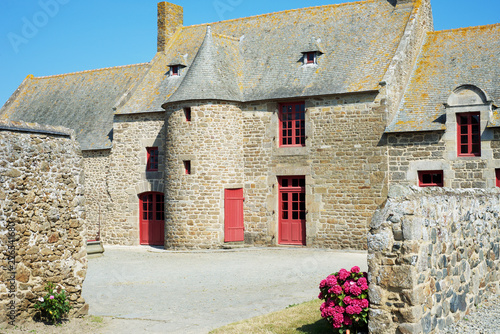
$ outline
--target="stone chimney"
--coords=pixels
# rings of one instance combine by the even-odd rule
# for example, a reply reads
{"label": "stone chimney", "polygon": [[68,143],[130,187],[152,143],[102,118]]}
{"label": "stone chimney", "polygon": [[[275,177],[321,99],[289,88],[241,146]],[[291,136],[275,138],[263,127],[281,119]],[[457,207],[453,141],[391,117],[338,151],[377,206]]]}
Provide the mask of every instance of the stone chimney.
{"label": "stone chimney", "polygon": [[179,28],[183,26],[183,7],[171,3],[165,2],[158,2],[158,30],[157,51],[159,52],[164,51],[170,39],[176,31]]}

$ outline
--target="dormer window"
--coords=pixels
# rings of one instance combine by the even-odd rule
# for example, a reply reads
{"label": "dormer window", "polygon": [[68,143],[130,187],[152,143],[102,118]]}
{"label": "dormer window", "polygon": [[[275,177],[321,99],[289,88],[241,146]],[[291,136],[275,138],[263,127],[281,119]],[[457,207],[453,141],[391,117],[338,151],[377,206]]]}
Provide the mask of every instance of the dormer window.
{"label": "dormer window", "polygon": [[304,64],[315,64],[316,62],[316,52],[306,52],[304,55]]}
{"label": "dormer window", "polygon": [[180,65],[171,65],[170,68],[170,76],[180,76]]}

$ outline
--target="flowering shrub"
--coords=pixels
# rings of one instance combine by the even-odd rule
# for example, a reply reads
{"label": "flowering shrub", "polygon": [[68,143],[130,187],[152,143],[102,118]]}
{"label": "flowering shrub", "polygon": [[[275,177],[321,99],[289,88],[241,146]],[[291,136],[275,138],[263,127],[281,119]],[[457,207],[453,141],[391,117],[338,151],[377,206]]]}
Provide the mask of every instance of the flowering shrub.
{"label": "flowering shrub", "polygon": [[355,266],[349,271],[342,269],[336,273],[328,276],[326,279],[322,280],[319,287],[321,291],[318,298],[326,301],[320,306],[321,316],[329,321],[337,332],[343,334],[347,330],[351,330],[353,334],[359,331],[367,331],[368,315],[369,308],[367,272],[361,272],[359,267]]}
{"label": "flowering shrub", "polygon": [[58,284],[57,289],[53,283],[49,282],[44,289],[48,292],[44,297],[39,297],[34,307],[40,311],[39,316],[41,320],[45,320],[54,323],[60,321],[63,316],[68,313],[71,308],[67,299],[66,293],[63,286],[59,285]]}

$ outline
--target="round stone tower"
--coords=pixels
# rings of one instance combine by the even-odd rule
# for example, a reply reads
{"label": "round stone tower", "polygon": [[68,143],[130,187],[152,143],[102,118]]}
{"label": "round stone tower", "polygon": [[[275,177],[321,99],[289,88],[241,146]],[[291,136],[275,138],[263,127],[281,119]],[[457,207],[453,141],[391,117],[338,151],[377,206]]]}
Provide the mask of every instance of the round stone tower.
{"label": "round stone tower", "polygon": [[243,188],[244,176],[242,122],[242,111],[236,104],[219,102],[213,104],[209,102],[169,111],[166,116],[165,165],[165,248],[218,248],[224,241],[224,197],[225,189]]}

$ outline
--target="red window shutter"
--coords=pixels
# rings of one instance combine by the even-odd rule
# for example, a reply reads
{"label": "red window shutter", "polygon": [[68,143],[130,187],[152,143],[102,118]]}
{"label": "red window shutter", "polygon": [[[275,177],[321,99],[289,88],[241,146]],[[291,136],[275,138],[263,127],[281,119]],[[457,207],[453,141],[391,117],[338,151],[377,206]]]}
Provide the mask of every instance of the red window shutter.
{"label": "red window shutter", "polygon": [[458,156],[480,156],[481,154],[480,113],[458,113],[457,116],[457,150]]}
{"label": "red window shutter", "polygon": [[429,187],[433,186],[438,187],[443,187],[444,183],[443,175],[443,171],[441,170],[436,170],[434,171],[418,171],[419,187]]}
{"label": "red window shutter", "polygon": [[294,103],[288,103],[280,104],[279,108],[280,128],[280,146],[305,146],[305,102],[296,102]]}
{"label": "red window shutter", "polygon": [[149,171],[158,171],[158,158],[159,154],[158,151],[158,147],[151,147],[147,148],[147,159],[146,170]]}

